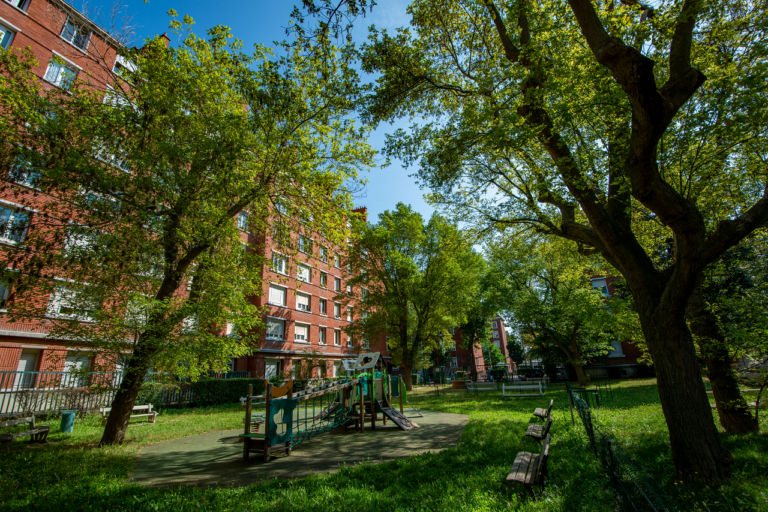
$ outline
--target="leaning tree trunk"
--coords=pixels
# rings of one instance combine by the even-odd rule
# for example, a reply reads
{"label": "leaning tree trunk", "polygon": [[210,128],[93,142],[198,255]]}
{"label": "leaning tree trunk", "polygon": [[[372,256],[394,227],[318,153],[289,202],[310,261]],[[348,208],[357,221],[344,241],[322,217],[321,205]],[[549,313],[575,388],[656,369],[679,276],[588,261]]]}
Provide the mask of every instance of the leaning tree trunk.
{"label": "leaning tree trunk", "polygon": [[759,432],[759,425],[757,419],[751,414],[750,409],[740,391],[725,340],[716,317],[706,306],[700,289],[697,290],[689,301],[687,311],[690,321],[690,327],[698,342],[701,355],[706,364],[708,376],[711,384],[721,425],[729,434],[746,434]]}
{"label": "leaning tree trunk", "polygon": [[[714,482],[722,482],[730,476],[730,466],[734,459],[723,446],[714,422],[700,373],[692,336],[683,315],[671,307],[647,308],[648,304],[639,303],[639,307],[642,329],[655,367],[661,404],[669,432],[672,458],[677,478],[683,480],[702,479]],[[643,315],[648,310],[653,310],[653,315]]]}
{"label": "leaning tree trunk", "polygon": [[571,362],[571,363],[574,368],[577,378],[580,387],[587,387],[587,380],[585,372],[582,364],[579,364]]}
{"label": "leaning tree trunk", "polygon": [[132,411],[146,375],[151,366],[151,357],[142,347],[140,338],[137,347],[130,359],[119,388],[112,402],[110,411],[101,441],[99,446],[121,444],[124,440]]}

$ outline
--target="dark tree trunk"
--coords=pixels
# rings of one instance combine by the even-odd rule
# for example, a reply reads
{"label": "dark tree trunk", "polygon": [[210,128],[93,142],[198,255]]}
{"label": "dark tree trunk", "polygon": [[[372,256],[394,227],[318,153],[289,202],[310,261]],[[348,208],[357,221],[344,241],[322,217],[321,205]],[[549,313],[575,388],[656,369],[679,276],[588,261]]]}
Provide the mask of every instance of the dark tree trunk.
{"label": "dark tree trunk", "polygon": [[683,316],[673,308],[658,307],[653,309],[655,314],[649,317],[643,314],[647,309],[640,306],[641,323],[646,341],[652,357],[657,377],[660,400],[670,436],[671,454],[677,478],[684,480],[704,479],[713,482],[722,482],[730,476],[730,467],[734,459],[723,446],[713,419],[712,414],[701,377],[692,336]]}
{"label": "dark tree trunk", "polygon": [[721,425],[729,434],[746,434],[759,432],[759,425],[757,420],[751,413],[746,401],[741,395],[736,377],[733,369],[725,338],[721,331],[717,317],[706,306],[699,288],[689,300],[687,312],[690,319],[690,327],[698,342],[701,355],[706,364],[707,372],[712,388]]}
{"label": "dark tree trunk", "polygon": [[587,380],[586,375],[584,371],[583,365],[570,362],[574,368],[580,387],[587,387]]}
{"label": "dark tree trunk", "polygon": [[403,381],[405,385],[407,391],[412,391],[413,387],[412,382],[412,376],[411,374],[412,368],[401,364],[401,368],[403,372]]}
{"label": "dark tree trunk", "polygon": [[121,444],[124,440],[132,411],[148,370],[151,366],[151,356],[142,350],[140,341],[130,359],[119,388],[111,405],[112,409],[109,414],[102,438],[99,446]]}

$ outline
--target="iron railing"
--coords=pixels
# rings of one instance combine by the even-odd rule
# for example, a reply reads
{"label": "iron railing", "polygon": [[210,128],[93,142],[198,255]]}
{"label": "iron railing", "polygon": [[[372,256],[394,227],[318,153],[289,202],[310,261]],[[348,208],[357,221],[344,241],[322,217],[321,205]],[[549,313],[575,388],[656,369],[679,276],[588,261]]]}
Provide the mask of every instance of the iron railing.
{"label": "iron railing", "polygon": [[575,390],[569,390],[569,402],[572,408],[576,409],[583,425],[591,446],[607,474],[621,506],[623,512],[671,512],[679,510],[672,500],[661,487],[643,468],[631,462],[631,458],[617,442],[614,436],[603,428],[594,420],[591,409]]}

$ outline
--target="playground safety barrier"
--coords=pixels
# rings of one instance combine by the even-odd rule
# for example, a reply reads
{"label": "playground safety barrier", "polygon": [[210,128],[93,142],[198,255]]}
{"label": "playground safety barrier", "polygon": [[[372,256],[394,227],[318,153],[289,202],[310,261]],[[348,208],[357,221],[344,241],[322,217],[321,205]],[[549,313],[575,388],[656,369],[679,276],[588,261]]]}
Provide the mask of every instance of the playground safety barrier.
{"label": "playground safety barrier", "polygon": [[641,467],[631,462],[631,458],[617,442],[614,436],[609,433],[594,420],[591,409],[575,390],[569,390],[569,405],[577,411],[590,443],[591,447],[598,458],[607,474],[623,512],[675,512],[680,511],[671,498],[651,476]]}

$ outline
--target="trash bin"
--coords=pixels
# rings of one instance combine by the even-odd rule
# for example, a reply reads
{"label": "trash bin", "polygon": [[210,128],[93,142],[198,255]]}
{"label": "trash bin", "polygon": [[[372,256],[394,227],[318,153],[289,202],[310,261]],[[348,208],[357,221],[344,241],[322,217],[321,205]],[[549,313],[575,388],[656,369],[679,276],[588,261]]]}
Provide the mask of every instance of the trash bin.
{"label": "trash bin", "polygon": [[76,413],[78,411],[62,411],[62,415],[60,427],[60,431],[63,433],[72,433],[74,425]]}

